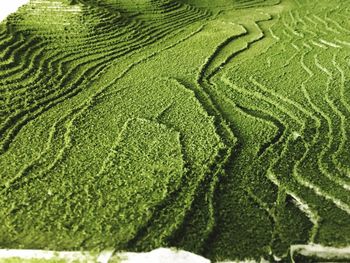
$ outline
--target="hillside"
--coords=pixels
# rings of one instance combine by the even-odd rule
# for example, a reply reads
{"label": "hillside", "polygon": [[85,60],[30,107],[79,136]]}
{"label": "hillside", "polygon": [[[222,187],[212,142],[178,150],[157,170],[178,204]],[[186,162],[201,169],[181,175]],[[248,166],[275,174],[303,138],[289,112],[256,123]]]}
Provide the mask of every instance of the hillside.
{"label": "hillside", "polygon": [[350,2],[339,0],[103,0],[33,0],[0,23],[0,247],[61,250],[100,250],[113,248],[119,251],[147,251],[160,247],[174,247],[196,253],[215,261],[252,259],[284,262],[347,261],[350,254],[318,254],[298,253],[295,246],[313,244],[335,248],[348,247],[350,243],[350,22]]}

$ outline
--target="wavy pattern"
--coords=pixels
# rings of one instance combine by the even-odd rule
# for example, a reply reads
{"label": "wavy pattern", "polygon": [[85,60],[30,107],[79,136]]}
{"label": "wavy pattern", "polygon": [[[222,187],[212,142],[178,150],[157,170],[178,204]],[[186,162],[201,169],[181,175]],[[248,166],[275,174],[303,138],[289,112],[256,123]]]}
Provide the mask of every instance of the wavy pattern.
{"label": "wavy pattern", "polygon": [[113,247],[119,250],[146,251],[162,246],[177,247],[201,254],[215,261],[251,259],[288,262],[311,261],[315,259],[348,260],[347,252],[334,256],[334,252],[350,244],[350,113],[349,70],[350,26],[348,18],[350,8],[346,1],[252,0],[177,0],[97,0],[34,0],[0,24],[0,212],[0,246],[4,248],[47,248],[56,250],[103,249]]}

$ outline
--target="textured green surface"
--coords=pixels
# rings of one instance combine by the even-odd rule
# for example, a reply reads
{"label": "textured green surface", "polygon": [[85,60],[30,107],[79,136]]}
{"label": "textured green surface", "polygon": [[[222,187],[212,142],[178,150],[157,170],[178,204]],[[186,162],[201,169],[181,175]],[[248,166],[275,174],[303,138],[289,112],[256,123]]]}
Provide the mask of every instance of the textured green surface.
{"label": "textured green surface", "polygon": [[256,259],[264,258],[272,261],[277,257],[290,262],[289,249],[291,245],[313,243],[337,247],[350,246],[350,19],[350,5],[348,1],[254,0],[107,0],[45,1],[33,0],[0,24],[0,247],[65,250],[114,248],[118,250],[147,251],[162,246],[177,247],[206,256],[213,260]]}

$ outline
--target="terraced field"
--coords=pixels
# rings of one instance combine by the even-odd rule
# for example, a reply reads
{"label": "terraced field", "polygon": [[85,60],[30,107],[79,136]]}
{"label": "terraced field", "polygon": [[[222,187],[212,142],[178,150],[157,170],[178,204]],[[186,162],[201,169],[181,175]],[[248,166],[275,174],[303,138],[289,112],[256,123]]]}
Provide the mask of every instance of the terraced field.
{"label": "terraced field", "polygon": [[[341,0],[89,0],[33,0],[0,24],[0,247],[29,249],[147,251],[160,247],[175,247],[199,254],[215,261],[247,259],[290,262],[350,262],[350,226],[350,2]],[[317,244],[318,249],[311,250],[309,244]]]}

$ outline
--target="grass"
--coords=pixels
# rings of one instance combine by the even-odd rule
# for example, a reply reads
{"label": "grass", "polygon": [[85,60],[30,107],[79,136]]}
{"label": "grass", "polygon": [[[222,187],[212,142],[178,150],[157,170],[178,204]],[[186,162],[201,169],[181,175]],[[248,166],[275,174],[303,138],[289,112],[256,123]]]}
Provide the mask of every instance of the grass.
{"label": "grass", "polygon": [[[153,0],[45,1],[33,0],[0,24],[0,247],[61,250],[105,250],[147,251],[161,246],[175,247],[203,255],[214,261],[251,259],[290,262],[327,260],[327,253],[292,253],[292,247],[314,244],[337,248],[350,246],[350,95],[349,91],[350,41],[349,4],[345,1],[254,0],[246,1]],[[332,255],[328,259],[348,261],[348,254]]]}

